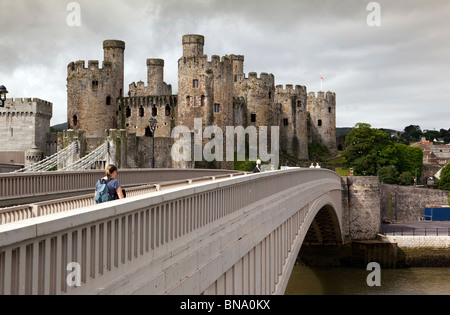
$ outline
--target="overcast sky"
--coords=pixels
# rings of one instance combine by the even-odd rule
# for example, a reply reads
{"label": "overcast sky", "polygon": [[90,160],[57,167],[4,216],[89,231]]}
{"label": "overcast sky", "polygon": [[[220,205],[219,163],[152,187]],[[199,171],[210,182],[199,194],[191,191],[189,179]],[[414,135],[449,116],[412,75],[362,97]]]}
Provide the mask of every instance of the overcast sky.
{"label": "overcast sky", "polygon": [[55,0],[1,0],[0,19],[0,85],[5,85],[9,91],[8,97],[37,97],[53,103],[52,125],[67,121],[67,104],[66,85],[67,65],[73,60],[103,60],[103,39],[116,39],[125,41],[125,94],[130,83],[147,80],[146,58],[161,58],[165,60],[165,82],[172,84],[175,93],[177,89],[177,61],[182,55],[182,35],[187,34],[205,35],[205,55],[245,54],[244,72],[265,72],[275,74],[275,84],[306,85],[309,93],[320,91],[320,75],[324,76],[323,89],[337,93],[337,127],[352,127],[359,122],[369,123],[374,127],[401,130],[410,124],[418,125],[423,129],[450,129],[450,0],[379,0],[381,26],[369,26],[367,20],[376,21],[377,9],[368,10],[369,0],[141,0],[80,0],[80,26],[69,26],[75,11],[67,11],[71,1]]}

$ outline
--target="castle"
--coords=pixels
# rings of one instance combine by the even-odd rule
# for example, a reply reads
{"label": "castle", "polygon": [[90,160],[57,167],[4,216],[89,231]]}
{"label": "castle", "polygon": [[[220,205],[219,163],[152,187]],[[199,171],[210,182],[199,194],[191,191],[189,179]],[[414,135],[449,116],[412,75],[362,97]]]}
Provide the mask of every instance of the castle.
{"label": "castle", "polygon": [[7,98],[4,107],[0,107],[0,136],[2,140],[0,144],[0,172],[6,172],[18,169],[23,165],[28,166],[41,160],[44,155],[50,155],[56,152],[57,147],[56,142],[56,136],[50,134],[50,122],[52,115],[52,103],[36,98]]}
{"label": "castle", "polygon": [[[175,126],[186,126],[195,134],[194,118],[202,118],[203,126],[218,126],[224,130],[227,126],[270,126],[279,126],[280,149],[288,155],[301,160],[308,160],[308,142],[320,142],[328,148],[330,157],[336,155],[336,94],[329,92],[308,93],[305,86],[296,85],[276,86],[274,74],[250,72],[247,77],[244,72],[244,56],[240,55],[212,56],[210,60],[204,53],[204,35],[184,35],[182,39],[183,55],[178,61],[178,94],[172,94],[172,86],[164,81],[164,59],[147,59],[147,85],[142,81],[129,84],[128,97],[124,97],[124,64],[125,42],[117,40],[107,40],[103,42],[104,60],[100,68],[98,61],[88,61],[87,68],[84,61],[71,62],[68,66],[67,87],[67,101],[68,129],[82,131],[87,143],[87,152],[94,149],[105,139],[105,130],[118,129],[125,130],[127,134],[122,136],[127,145],[121,145],[122,150],[126,149],[126,164],[122,162],[122,167],[135,165],[139,167],[150,167],[152,134],[148,122],[150,117],[156,118],[158,122],[154,136],[156,151],[157,167],[194,167],[194,164],[178,164],[171,160],[170,149],[173,144],[171,133]],[[222,164],[222,168],[233,166],[228,164]]]}

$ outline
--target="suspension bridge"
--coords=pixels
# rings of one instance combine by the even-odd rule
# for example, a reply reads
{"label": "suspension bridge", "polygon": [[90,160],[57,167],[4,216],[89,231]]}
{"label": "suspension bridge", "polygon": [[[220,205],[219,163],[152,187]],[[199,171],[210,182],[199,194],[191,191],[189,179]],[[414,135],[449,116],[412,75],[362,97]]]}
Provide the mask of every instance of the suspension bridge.
{"label": "suspension bridge", "polygon": [[[61,171],[77,171],[82,170],[95,169],[97,164],[102,161],[104,165],[108,159],[109,151],[109,145],[107,141],[100,145],[95,150],[83,157],[67,165],[67,161],[71,160],[73,156],[79,155],[79,143],[75,141],[62,150],[38,162],[31,165],[15,171],[13,173],[45,172],[54,170]],[[66,165],[62,167],[58,166]]]}

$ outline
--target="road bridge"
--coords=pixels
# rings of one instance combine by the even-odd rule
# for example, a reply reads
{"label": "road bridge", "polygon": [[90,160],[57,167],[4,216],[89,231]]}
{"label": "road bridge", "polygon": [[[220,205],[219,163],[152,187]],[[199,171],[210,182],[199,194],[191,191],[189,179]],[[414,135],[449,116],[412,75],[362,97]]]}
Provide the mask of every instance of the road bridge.
{"label": "road bridge", "polygon": [[175,185],[103,204],[77,207],[73,209],[0,225],[0,294],[283,294],[302,244],[342,244],[342,178],[334,172],[324,169],[305,169],[293,168],[288,170],[217,177],[198,182],[192,181],[182,185]]}

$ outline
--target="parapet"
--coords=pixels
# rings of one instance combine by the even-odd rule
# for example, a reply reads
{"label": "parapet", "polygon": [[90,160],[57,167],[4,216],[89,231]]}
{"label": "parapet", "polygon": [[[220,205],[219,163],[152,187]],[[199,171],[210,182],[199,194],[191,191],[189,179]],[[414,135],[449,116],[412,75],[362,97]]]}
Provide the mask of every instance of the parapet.
{"label": "parapet", "polygon": [[197,44],[204,45],[205,39],[203,35],[191,34],[187,34],[182,36],[182,44]]}
{"label": "parapet", "polygon": [[306,86],[296,85],[294,90],[294,86],[290,84],[287,84],[285,88],[284,87],[283,85],[277,85],[276,88],[276,93],[283,94],[290,94],[301,95],[305,95],[307,94],[307,90]]}
{"label": "parapet", "polygon": [[103,43],[103,47],[104,49],[108,48],[125,49],[125,42],[120,40],[105,40]]}
{"label": "parapet", "polygon": [[152,105],[160,106],[164,106],[168,105],[173,106],[177,106],[178,95],[162,95],[160,96],[136,96],[120,98],[118,103],[124,106],[131,106],[129,107],[138,106],[154,106]]}
{"label": "parapet", "polygon": [[259,77],[258,78],[258,74],[255,72],[249,72],[248,77],[248,78],[243,77],[244,80],[252,80],[250,79],[264,81],[268,83],[274,84],[275,78],[273,74],[269,74],[264,72],[261,73]]}
{"label": "parapet", "polygon": [[325,100],[334,104],[336,95],[334,92],[327,91],[329,92],[318,91],[320,92],[317,92],[317,98],[315,92],[309,92],[308,94],[308,98],[313,98],[319,100]]}
{"label": "parapet", "polygon": [[151,59],[147,59],[147,66],[164,66],[165,63],[163,59],[159,59],[149,58]]}
{"label": "parapet", "polygon": [[99,61],[97,60],[89,60],[88,62],[88,66],[86,69],[86,63],[83,59],[78,61],[69,63],[67,67],[69,76],[72,74],[79,74],[83,75],[88,71],[99,71],[103,69],[112,69],[112,63],[109,61],[103,61],[102,64],[102,68],[99,67]]}

